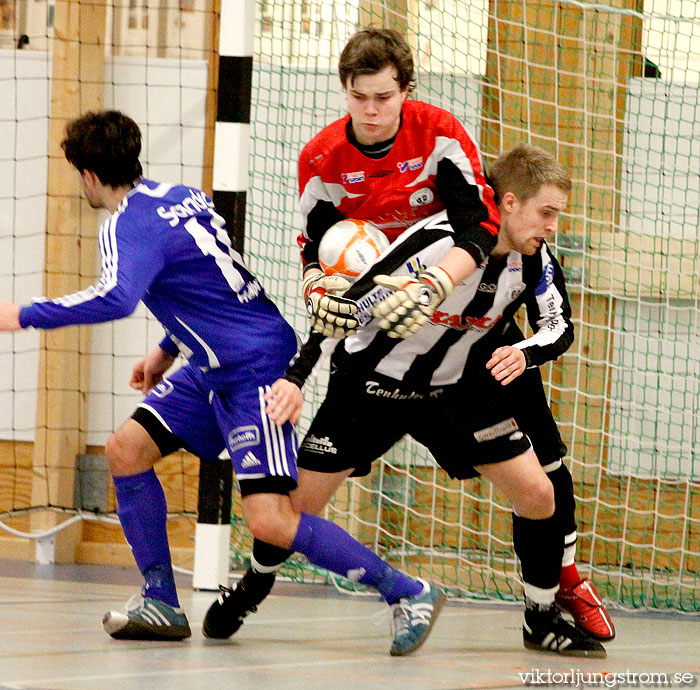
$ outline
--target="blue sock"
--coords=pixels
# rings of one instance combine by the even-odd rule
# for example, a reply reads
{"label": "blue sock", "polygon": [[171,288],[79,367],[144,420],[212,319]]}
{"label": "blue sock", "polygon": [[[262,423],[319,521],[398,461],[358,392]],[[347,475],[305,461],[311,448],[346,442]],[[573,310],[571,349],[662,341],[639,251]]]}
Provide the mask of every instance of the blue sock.
{"label": "blue sock", "polygon": [[166,526],[167,508],[163,490],[154,470],[150,470],[136,475],[113,477],[118,506],[117,512],[127,541],[131,547],[135,560],[145,580],[144,595],[153,598],[161,600],[171,606],[178,607],[179,603],[176,591]]}
{"label": "blue sock", "polygon": [[291,548],[307,557],[312,564],[319,566],[355,581],[371,586],[380,592],[388,604],[394,604],[401,598],[418,594],[424,589],[422,583],[412,579],[392,567],[334,523],[313,515],[302,513],[298,530]]}

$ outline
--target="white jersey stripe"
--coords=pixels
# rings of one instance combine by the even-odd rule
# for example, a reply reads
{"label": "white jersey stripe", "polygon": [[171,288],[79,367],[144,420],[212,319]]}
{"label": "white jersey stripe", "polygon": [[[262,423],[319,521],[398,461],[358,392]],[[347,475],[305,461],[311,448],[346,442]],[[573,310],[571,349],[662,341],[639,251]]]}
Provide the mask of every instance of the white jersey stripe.
{"label": "white jersey stripe", "polygon": [[[263,421],[263,431],[272,448],[272,461],[274,462],[275,474],[282,476],[291,476],[284,433],[283,429],[272,422],[264,411],[265,406],[264,396],[266,392],[270,390],[269,386],[259,388],[259,393],[261,404],[261,414]],[[292,433],[292,438],[296,441],[296,435]]]}
{"label": "white jersey stripe", "polygon": [[285,475],[281,460],[281,454],[278,436],[276,432],[277,427],[268,417],[266,420],[266,428],[265,432],[269,435],[273,453],[276,470],[278,475]]}
{"label": "white jersey stripe", "polygon": [[142,408],[147,410],[157,418],[164,428],[171,433],[174,433],[170,427],[165,421],[161,415],[151,406],[145,403],[141,403],[137,405],[137,408]]}
{"label": "white jersey stripe", "polygon": [[[100,280],[97,284],[80,291],[51,300],[53,303],[68,307],[83,303],[99,297],[103,297],[116,287],[118,271],[118,253],[116,241],[116,220],[119,214],[115,213],[102,224],[98,238],[102,256],[102,272]],[[44,298],[35,301],[50,301]]]}
{"label": "white jersey stripe", "polygon": [[212,349],[197,333],[178,317],[176,315],[176,319],[193,337],[200,344],[207,355],[209,366],[211,368],[216,368],[220,366],[220,363],[215,353]]}

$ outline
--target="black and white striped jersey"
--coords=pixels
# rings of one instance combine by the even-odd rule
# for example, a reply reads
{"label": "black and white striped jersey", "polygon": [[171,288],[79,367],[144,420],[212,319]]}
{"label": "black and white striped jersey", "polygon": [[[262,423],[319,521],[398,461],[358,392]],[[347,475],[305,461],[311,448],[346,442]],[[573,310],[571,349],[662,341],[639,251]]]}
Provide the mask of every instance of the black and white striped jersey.
{"label": "black and white striped jersey", "polygon": [[[535,366],[556,358],[568,349],[574,338],[570,307],[561,268],[545,243],[534,256],[525,256],[515,251],[501,258],[491,256],[441,303],[429,322],[416,333],[403,340],[389,338],[371,315],[371,307],[390,293],[387,289],[373,284],[373,276],[380,274],[417,274],[421,269],[438,263],[453,245],[453,234],[445,213],[441,212],[408,228],[345,293],[346,297],[356,300],[360,307],[359,317],[361,326],[355,334],[339,342],[332,356],[332,366],[364,373],[374,372],[391,378],[414,390],[456,384],[471,365],[483,367],[483,356],[473,357],[486,346],[492,351],[501,344],[511,344],[524,351],[528,366]],[[309,374],[320,353],[321,336],[312,336],[289,371],[287,378],[301,384]],[[534,334],[529,338],[511,342],[516,312],[524,302]]]}

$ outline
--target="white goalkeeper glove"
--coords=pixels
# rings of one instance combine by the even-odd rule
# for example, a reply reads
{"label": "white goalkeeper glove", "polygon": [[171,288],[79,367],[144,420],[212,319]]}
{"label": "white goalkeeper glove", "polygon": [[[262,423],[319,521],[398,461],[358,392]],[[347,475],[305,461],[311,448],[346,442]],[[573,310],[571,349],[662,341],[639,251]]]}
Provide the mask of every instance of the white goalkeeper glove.
{"label": "white goalkeeper glove", "polygon": [[353,334],[357,328],[358,322],[355,315],[359,308],[355,301],[339,296],[352,284],[347,280],[339,276],[327,276],[322,273],[314,273],[303,281],[303,295],[307,311],[310,317],[313,330],[325,336],[341,339]]}
{"label": "white goalkeeper glove", "polygon": [[378,327],[387,331],[390,338],[405,338],[419,330],[431,317],[440,303],[452,293],[454,284],[449,274],[443,269],[437,266],[424,269],[416,277],[404,275],[400,276],[378,275],[373,279],[376,284],[395,291],[372,309],[373,316],[379,320]]}

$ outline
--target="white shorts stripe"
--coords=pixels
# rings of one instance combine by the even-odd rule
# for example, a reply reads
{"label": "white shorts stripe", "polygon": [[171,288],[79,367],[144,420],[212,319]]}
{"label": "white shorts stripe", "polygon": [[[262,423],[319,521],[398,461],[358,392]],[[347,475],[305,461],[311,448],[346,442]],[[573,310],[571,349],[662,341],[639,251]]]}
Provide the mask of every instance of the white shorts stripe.
{"label": "white shorts stripe", "polygon": [[266,453],[268,465],[268,469],[271,476],[276,476],[276,474],[268,435],[266,427],[266,419],[264,395],[264,387],[258,387],[258,391],[261,424],[261,426],[265,443]]}
{"label": "white shorts stripe", "polygon": [[288,449],[285,437],[285,429],[273,423],[265,412],[266,404],[264,398],[265,394],[270,390],[269,386],[260,386],[258,392],[262,435],[264,440],[267,458],[269,476],[282,476],[289,477],[293,476],[295,467],[290,465],[295,461],[298,441],[294,430],[290,435],[290,445]]}
{"label": "white shorts stripe", "polygon": [[283,429],[275,424],[274,423],[274,427],[276,431],[278,440],[278,444],[280,448],[280,461],[282,466],[282,470],[283,474],[290,475],[288,462],[284,436]]}
{"label": "white shorts stripe", "polygon": [[288,475],[288,473],[285,460],[283,459],[284,449],[284,439],[280,428],[266,416],[267,431],[270,435],[274,454],[275,464],[278,474],[283,476]]}

